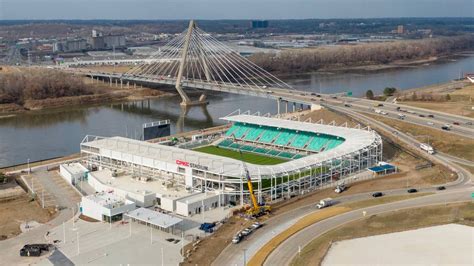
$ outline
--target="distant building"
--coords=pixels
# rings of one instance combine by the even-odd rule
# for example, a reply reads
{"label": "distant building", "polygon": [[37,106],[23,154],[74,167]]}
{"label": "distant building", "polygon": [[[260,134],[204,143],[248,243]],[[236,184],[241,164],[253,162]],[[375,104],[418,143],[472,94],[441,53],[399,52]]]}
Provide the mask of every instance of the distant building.
{"label": "distant building", "polygon": [[403,34],[404,32],[404,26],[402,25],[398,25],[397,28],[397,32],[396,30],[397,34]]}
{"label": "distant building", "polygon": [[123,35],[103,35],[102,33],[98,32],[94,30],[93,29],[91,39],[90,37],[89,42],[91,46],[94,50],[104,50],[116,48],[122,48],[126,46],[125,36]]}
{"label": "distant building", "polygon": [[268,20],[255,20],[251,21],[251,27],[255,29],[258,28],[268,28],[269,24]]}
{"label": "distant building", "polygon": [[82,39],[78,39],[76,40],[69,40],[57,42],[53,44],[53,52],[57,53],[60,52],[77,52],[82,51],[87,49],[87,44],[86,40]]}

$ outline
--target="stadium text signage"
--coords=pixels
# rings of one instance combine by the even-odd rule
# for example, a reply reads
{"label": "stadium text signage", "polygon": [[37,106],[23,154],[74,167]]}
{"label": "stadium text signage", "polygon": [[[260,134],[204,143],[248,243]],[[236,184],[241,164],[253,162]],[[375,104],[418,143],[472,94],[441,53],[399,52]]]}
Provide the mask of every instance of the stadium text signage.
{"label": "stadium text signage", "polygon": [[206,166],[201,165],[184,161],[180,160],[176,160],[176,164],[182,166],[189,167],[206,171],[208,170],[208,167]]}

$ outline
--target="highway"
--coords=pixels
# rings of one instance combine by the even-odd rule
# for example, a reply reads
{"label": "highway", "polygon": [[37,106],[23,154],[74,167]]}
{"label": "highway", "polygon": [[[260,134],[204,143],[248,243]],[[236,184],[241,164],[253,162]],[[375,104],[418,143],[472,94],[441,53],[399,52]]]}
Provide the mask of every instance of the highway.
{"label": "highway", "polygon": [[[183,80],[182,87],[247,95],[277,100],[285,102],[290,102],[308,105],[319,105],[338,106],[349,109],[353,109],[365,113],[369,113],[394,119],[399,119],[399,113],[405,116],[403,120],[406,122],[438,130],[447,133],[469,138],[474,138],[474,119],[472,118],[431,110],[395,103],[377,101],[360,98],[311,93],[306,91],[292,90],[271,87],[269,88],[242,86],[214,81],[210,82],[206,82],[199,80]],[[63,70],[92,77],[116,80],[120,80],[123,82],[137,82],[141,84],[156,84],[175,85],[176,79],[164,77],[126,75],[113,73],[93,72],[87,69],[73,68],[65,68]],[[450,125],[450,131],[445,131],[440,128],[445,125]],[[375,109],[383,113],[376,113]]]}
{"label": "highway", "polygon": [[[411,199],[399,202],[381,205],[363,209],[369,214],[374,214],[398,210],[406,208],[411,208],[464,200],[469,200],[471,195],[474,190],[472,186],[472,174],[463,168],[452,162],[453,157],[438,153],[430,156],[433,161],[443,164],[458,174],[458,183],[447,190],[450,192],[442,192],[436,191],[435,195]],[[324,220],[309,227],[299,232],[287,240],[273,251],[266,261],[264,265],[287,265],[297,253],[299,245],[303,247],[313,239],[328,231],[341,225],[361,218],[361,210],[340,215]],[[375,125],[381,128],[381,129],[394,135],[398,140],[416,148],[420,143],[412,137],[394,129],[374,119],[359,114],[353,111],[340,107],[333,108],[336,110],[343,112],[348,115],[356,117],[360,120],[365,120],[365,123]],[[453,160],[458,162],[458,157]]]}
{"label": "highway", "polygon": [[323,220],[304,229],[292,236],[274,250],[263,265],[289,265],[295,255],[297,255],[299,246],[304,247],[314,239],[331,230],[347,223],[363,218],[362,212],[365,211],[367,216],[379,214],[410,208],[422,207],[440,204],[464,201],[468,201],[471,196],[472,188],[460,188],[462,189],[451,190],[413,199],[384,204],[352,211]]}
{"label": "highway", "polygon": [[[317,210],[313,203],[312,205],[304,206],[272,218],[267,221],[265,226],[245,241],[237,245],[229,245],[214,262],[213,265],[221,265],[224,263],[235,265],[241,265],[243,262],[243,254],[242,250],[245,249],[248,258],[252,257],[263,245],[275,236],[289,227],[302,217]],[[465,162],[465,160],[440,153],[430,156],[430,159],[447,167],[458,174],[458,180],[451,184],[447,185],[449,193],[438,191],[434,188],[419,189],[420,192],[433,192],[438,193],[425,200],[426,197],[412,199],[403,201],[396,204],[389,204],[380,205],[375,209],[370,209],[368,213],[378,210],[383,211],[397,210],[401,208],[416,207],[432,204],[438,202],[446,202],[457,201],[460,199],[469,199],[471,192],[474,191],[471,185],[472,174],[468,171],[454,163],[460,160]],[[274,251],[266,261],[265,265],[286,265],[296,253],[300,244],[303,248],[305,243],[309,243],[313,238],[319,236],[304,230],[286,241]],[[372,118],[360,114],[352,109],[339,106],[331,106],[332,109],[356,118],[365,124],[379,127],[387,133],[392,135],[400,141],[418,150],[419,142],[412,137]],[[321,233],[341,225],[337,221],[344,221],[349,222],[351,217],[355,217],[360,218],[361,209],[348,216],[342,216],[343,218],[332,217],[330,221],[335,220],[336,222],[328,224]],[[357,201],[371,198],[371,193],[363,193],[365,194],[348,195],[337,199],[340,203],[345,202]],[[401,195],[406,194],[406,189],[396,189],[398,190],[384,191],[384,195]],[[295,238],[296,244],[291,239]]]}

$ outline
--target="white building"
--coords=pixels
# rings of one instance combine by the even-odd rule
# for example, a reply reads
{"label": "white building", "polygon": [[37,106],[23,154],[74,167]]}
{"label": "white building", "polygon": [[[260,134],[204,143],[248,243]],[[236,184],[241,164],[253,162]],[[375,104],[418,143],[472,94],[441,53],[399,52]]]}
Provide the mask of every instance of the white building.
{"label": "white building", "polygon": [[88,217],[95,219],[99,221],[106,221],[106,222],[122,220],[123,214],[130,212],[136,209],[135,203],[129,200],[124,199],[112,193],[107,193],[103,192],[83,197],[82,196],[81,205],[81,210],[82,214]]}
{"label": "white building", "polygon": [[100,192],[110,192],[117,196],[133,201],[138,207],[152,207],[156,202],[156,194],[149,190],[147,187],[146,181],[136,179],[132,181],[130,176],[121,175],[106,169],[88,173],[88,182],[95,191]]}
{"label": "white building", "polygon": [[70,163],[66,164],[61,164],[60,167],[60,174],[68,183],[73,185],[77,184],[78,181],[86,176],[89,171],[88,169],[79,163]]}

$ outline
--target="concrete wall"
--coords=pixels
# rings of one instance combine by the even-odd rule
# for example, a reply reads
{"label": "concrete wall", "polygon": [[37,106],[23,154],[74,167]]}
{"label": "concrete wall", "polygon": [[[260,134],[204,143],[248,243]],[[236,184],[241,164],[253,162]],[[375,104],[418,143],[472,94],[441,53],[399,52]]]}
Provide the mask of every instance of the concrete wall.
{"label": "concrete wall", "polygon": [[[184,198],[179,199],[176,203],[176,213],[185,216],[191,216],[200,213],[198,209],[201,209],[201,212],[210,210],[219,207],[219,195],[213,194],[208,194],[207,198],[198,199],[203,196],[201,192],[197,194],[194,194]],[[203,209],[203,204],[204,206],[204,210]]]}
{"label": "concrete wall", "polygon": [[74,173],[68,169],[68,165],[66,164],[61,164],[60,167],[60,175],[70,184],[76,183],[79,178],[83,177],[86,172],[88,172],[88,169],[77,163],[73,163],[76,165],[80,165],[78,166],[81,167],[83,171],[82,171],[78,173]]}
{"label": "concrete wall", "polygon": [[86,197],[82,197],[81,204],[82,210],[82,214],[88,217],[90,217],[97,220],[102,221],[102,215],[105,211],[107,209],[91,200]]}
{"label": "concrete wall", "polygon": [[103,206],[86,197],[82,197],[81,204],[82,210],[82,214],[97,220],[102,221],[103,215],[109,216],[110,217],[115,215],[124,213],[130,211],[137,209],[135,203],[128,201],[122,206],[110,209]]}
{"label": "concrete wall", "polygon": [[165,197],[161,198],[161,208],[167,211],[169,211],[174,212],[176,208],[176,199],[164,198]]}

